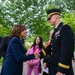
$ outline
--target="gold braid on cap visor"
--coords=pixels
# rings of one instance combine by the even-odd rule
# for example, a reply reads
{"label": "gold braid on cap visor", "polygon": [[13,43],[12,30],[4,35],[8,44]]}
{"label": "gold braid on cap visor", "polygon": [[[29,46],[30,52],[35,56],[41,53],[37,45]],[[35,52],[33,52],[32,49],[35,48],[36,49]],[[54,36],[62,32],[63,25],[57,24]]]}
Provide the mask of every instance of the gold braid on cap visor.
{"label": "gold braid on cap visor", "polygon": [[49,19],[53,14],[59,14],[60,16],[60,12],[52,12],[54,13],[50,13],[48,16]]}

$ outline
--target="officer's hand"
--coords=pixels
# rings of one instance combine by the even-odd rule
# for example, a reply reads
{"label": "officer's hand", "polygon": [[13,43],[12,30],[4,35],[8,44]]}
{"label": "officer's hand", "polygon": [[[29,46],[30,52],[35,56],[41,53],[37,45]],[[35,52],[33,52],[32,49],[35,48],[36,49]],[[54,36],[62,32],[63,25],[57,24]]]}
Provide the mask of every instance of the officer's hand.
{"label": "officer's hand", "polygon": [[47,66],[47,64],[45,63],[43,65],[45,69]]}
{"label": "officer's hand", "polygon": [[66,75],[60,72],[57,72],[56,75]]}
{"label": "officer's hand", "polygon": [[75,60],[73,60],[73,63],[75,63]]}

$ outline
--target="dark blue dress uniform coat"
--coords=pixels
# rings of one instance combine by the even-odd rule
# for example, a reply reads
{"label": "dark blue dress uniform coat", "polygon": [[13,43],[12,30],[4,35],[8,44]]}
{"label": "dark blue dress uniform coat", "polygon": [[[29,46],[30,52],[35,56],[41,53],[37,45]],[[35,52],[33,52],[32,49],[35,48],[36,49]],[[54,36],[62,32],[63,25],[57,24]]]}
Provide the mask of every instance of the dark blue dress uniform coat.
{"label": "dark blue dress uniform coat", "polygon": [[74,38],[72,30],[69,25],[63,25],[62,21],[54,31],[53,36],[52,34],[52,39],[50,45],[43,50],[42,51],[41,53],[40,51],[40,58],[41,58],[47,54],[51,55],[50,56],[50,75],[56,75],[57,72],[60,72],[66,75],[75,75],[73,73],[72,64],[72,60],[74,49]]}
{"label": "dark blue dress uniform coat", "polygon": [[22,75],[23,63],[23,61],[25,61],[35,58],[34,55],[34,54],[29,55],[25,55],[26,51],[23,45],[23,44],[19,38],[15,37],[13,37],[10,41],[8,45],[6,56],[2,67],[1,75]]}

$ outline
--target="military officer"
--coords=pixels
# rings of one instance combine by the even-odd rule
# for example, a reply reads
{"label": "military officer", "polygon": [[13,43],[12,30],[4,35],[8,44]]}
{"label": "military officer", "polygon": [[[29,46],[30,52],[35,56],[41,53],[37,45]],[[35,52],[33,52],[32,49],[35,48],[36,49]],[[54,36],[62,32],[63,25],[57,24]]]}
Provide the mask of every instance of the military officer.
{"label": "military officer", "polygon": [[62,21],[61,23],[60,17],[61,11],[60,10],[55,8],[56,9],[51,9],[47,11],[48,19],[47,19],[49,23],[55,27],[52,37],[52,39],[50,45],[48,46],[43,50],[41,50],[43,51],[39,53],[41,59],[42,58],[47,54],[50,54],[50,75],[74,75],[73,72],[72,64],[72,60],[74,49],[74,37],[73,32],[69,25],[65,24],[65,26]]}

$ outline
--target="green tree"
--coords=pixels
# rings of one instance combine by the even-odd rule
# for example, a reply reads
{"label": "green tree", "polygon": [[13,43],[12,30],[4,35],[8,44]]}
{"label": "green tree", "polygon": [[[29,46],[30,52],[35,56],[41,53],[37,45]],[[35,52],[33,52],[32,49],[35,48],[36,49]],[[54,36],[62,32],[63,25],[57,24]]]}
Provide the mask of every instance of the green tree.
{"label": "green tree", "polygon": [[29,34],[29,35],[34,34],[38,35],[42,35],[44,36],[45,39],[46,38],[49,36],[45,36],[44,35],[46,35],[50,29],[50,25],[47,23],[46,18],[45,8],[48,6],[48,2],[50,1],[42,0],[25,0],[27,1],[22,0],[18,1],[19,0],[9,0],[11,1],[7,0],[1,0],[0,3],[1,8],[0,6],[1,13],[0,11],[1,14],[0,19],[1,17],[1,22],[0,23],[5,27],[9,27],[10,28],[15,24],[25,24],[27,27]]}
{"label": "green tree", "polygon": [[[48,36],[49,38],[48,34],[51,29],[53,29],[53,28],[47,21],[47,17],[46,10],[50,9],[48,8],[52,8],[56,7],[61,9],[62,12],[63,10],[62,16],[61,14],[61,19],[62,17],[64,21],[65,19],[66,18],[66,21],[69,22],[69,21],[66,17],[67,17],[65,14],[69,13],[69,15],[75,15],[74,10],[75,9],[74,5],[75,1],[73,0],[24,0],[26,1],[22,0],[17,1],[19,0],[0,0],[0,24],[3,25],[3,28],[6,28],[9,33],[9,29],[11,29],[14,24],[25,24],[27,28],[28,32],[28,36],[32,36],[32,34],[35,34],[35,36],[38,35],[42,36],[43,38],[47,40]],[[1,30],[0,34],[2,32],[3,34],[1,35],[3,35],[7,34],[3,31],[5,30]],[[70,22],[70,25],[72,25],[75,23]],[[73,26],[70,26],[73,28],[74,34],[75,32]],[[71,19],[71,16],[70,17]]]}
{"label": "green tree", "polygon": [[74,10],[73,14],[69,13],[64,14],[62,20],[63,20],[65,24],[69,24],[73,31],[75,37],[75,12]]}

